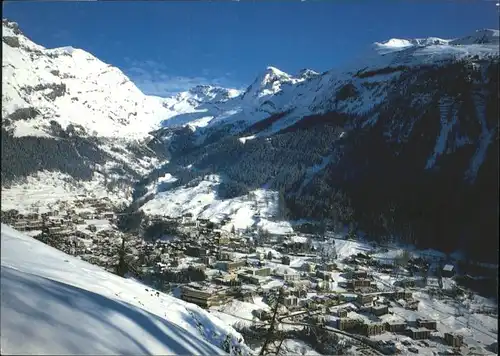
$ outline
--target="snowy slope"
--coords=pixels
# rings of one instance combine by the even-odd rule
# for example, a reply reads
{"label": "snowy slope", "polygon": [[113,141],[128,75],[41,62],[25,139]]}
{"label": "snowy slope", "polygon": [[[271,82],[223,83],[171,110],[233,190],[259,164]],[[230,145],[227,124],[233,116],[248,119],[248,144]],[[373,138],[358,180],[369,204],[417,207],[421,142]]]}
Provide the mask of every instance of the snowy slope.
{"label": "snowy slope", "polygon": [[[159,165],[164,158],[145,145],[151,138],[148,133],[161,127],[162,123],[173,116],[201,112],[197,107],[205,103],[217,104],[238,95],[239,91],[208,86],[200,86],[171,98],[162,98],[144,95],[119,69],[103,62],[84,50],[67,47],[48,49],[36,44],[23,34],[16,23],[3,19],[2,24],[2,140],[2,202],[28,211],[33,204],[44,203],[50,200],[71,200],[71,196],[97,191],[99,195],[109,196],[119,204],[131,198],[132,181],[146,174]],[[75,174],[74,165],[81,171],[86,169],[93,172],[91,177]],[[30,169],[24,169],[16,162],[16,158]]]}
{"label": "snowy slope", "polygon": [[124,354],[215,355],[226,354],[220,349],[228,334],[234,345],[245,353],[247,348],[236,341],[242,337],[219,319],[196,306],[157,292],[135,281],[112,275],[97,267],[65,254],[18,232],[2,223],[1,230],[2,247],[1,264],[1,340],[2,354]]}
{"label": "snowy slope", "polygon": [[[216,99],[221,100],[239,94],[233,90],[199,88],[168,100],[143,94],[119,69],[103,62],[84,50],[71,47],[48,49],[34,43],[20,31],[17,24],[4,19],[3,24],[2,63],[2,119],[9,118],[13,121],[13,131],[16,136],[46,136],[50,120],[56,120],[64,129],[70,124],[77,125],[85,129],[86,133],[95,136],[141,138],[151,131],[160,127],[161,122],[184,112],[191,112],[202,102]],[[16,114],[20,115],[23,109],[32,111],[25,119],[16,120]]]}
{"label": "snowy slope", "polygon": [[[257,76],[251,85],[243,93],[215,106],[206,107],[191,117],[182,114],[165,122],[165,126],[184,125],[204,118],[203,125],[212,128],[222,124],[234,124],[241,130],[274,114],[288,112],[285,116],[263,134],[270,134],[293,124],[304,116],[324,113],[333,109],[338,112],[359,115],[369,112],[372,108],[386,99],[392,80],[397,79],[400,73],[396,70],[392,73],[362,78],[356,74],[384,69],[390,67],[404,66],[410,68],[425,65],[441,65],[454,61],[473,58],[482,59],[498,57],[499,53],[498,42],[498,30],[479,30],[468,36],[456,39],[443,39],[436,37],[409,39],[400,39],[394,38],[384,42],[376,42],[358,58],[354,58],[348,66],[319,74],[306,68],[295,75],[289,74],[271,66]],[[360,94],[357,98],[339,103],[334,94],[348,83],[353,83]]]}
{"label": "snowy slope", "polygon": [[[232,227],[243,230],[250,227],[261,228],[275,234],[283,234],[292,232],[293,230],[289,222],[282,221],[278,222],[274,220],[278,206],[278,193],[263,189],[258,189],[242,196],[230,199],[221,199],[217,193],[217,188],[222,180],[218,175],[206,176],[196,184],[192,182],[189,186],[177,188],[163,192],[158,191],[156,187],[152,187],[150,193],[154,194],[153,198],[143,205],[141,209],[148,215],[160,215],[178,217],[190,212],[194,218],[209,219],[214,222],[220,222],[229,217],[229,221],[223,228],[229,231]],[[170,181],[176,180],[168,174]]]}

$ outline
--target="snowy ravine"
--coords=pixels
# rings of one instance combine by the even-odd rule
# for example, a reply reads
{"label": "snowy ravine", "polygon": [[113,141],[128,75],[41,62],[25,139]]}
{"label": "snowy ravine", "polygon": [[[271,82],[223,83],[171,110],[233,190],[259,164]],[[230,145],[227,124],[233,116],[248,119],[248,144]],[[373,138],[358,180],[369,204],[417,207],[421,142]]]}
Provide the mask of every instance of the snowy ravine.
{"label": "snowy ravine", "polygon": [[241,335],[214,316],[194,305],[156,291],[136,281],[115,276],[97,267],[70,256],[18,232],[3,223],[1,229],[1,344],[1,354],[86,354],[115,355],[119,354],[218,355],[227,354],[221,348],[228,335],[232,341],[233,351],[248,355],[248,348],[237,340],[242,340]]}

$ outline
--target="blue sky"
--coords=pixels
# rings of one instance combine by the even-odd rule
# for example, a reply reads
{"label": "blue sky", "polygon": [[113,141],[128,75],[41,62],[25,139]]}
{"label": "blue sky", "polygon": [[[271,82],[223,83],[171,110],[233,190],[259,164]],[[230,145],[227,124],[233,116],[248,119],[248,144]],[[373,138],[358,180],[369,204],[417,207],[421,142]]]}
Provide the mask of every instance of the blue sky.
{"label": "blue sky", "polygon": [[305,67],[321,72],[337,67],[362,53],[374,42],[395,38],[408,38],[434,36],[444,38],[461,37],[481,28],[499,28],[497,0],[453,1],[385,1],[381,0],[323,1],[276,0],[272,1],[186,1],[70,2],[14,1],[3,3],[3,16],[18,22],[23,32],[34,41],[49,48],[69,45],[89,51],[100,59],[120,68],[145,92],[163,96],[200,84],[213,84],[240,88],[245,87],[268,66],[272,65],[292,74]]}

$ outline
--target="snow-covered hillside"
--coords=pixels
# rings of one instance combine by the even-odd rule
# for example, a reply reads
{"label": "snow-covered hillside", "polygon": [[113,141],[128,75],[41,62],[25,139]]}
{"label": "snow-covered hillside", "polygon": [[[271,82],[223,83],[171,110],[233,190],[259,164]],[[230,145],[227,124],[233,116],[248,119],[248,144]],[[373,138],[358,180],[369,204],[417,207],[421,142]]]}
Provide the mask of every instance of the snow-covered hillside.
{"label": "snow-covered hillside", "polygon": [[131,197],[131,188],[133,181],[146,174],[159,165],[165,158],[147,146],[152,137],[147,134],[158,128],[172,116],[201,111],[196,108],[206,102],[215,104],[240,94],[236,90],[204,86],[200,86],[171,98],[162,98],[145,95],[117,68],[103,62],[84,50],[70,47],[47,49],[35,43],[23,34],[17,23],[2,19],[2,186],[2,202],[11,201],[23,210],[55,198],[64,201],[74,195],[89,194],[89,186],[100,195],[108,196],[117,203],[127,202]]}
{"label": "snow-covered hillside", "polygon": [[[277,214],[278,204],[278,192],[262,189],[258,189],[246,195],[230,199],[221,199],[217,193],[217,189],[222,180],[218,175],[204,177],[201,181],[190,184],[186,187],[181,187],[163,192],[158,191],[158,186],[149,186],[149,191],[154,197],[142,206],[142,210],[149,215],[159,215],[177,217],[190,213],[196,218],[208,219],[214,222],[229,221],[222,227],[228,231],[233,228],[243,230],[247,228],[261,228],[275,234],[291,233],[293,230],[289,222],[283,221],[274,221]],[[174,177],[170,177],[169,181],[175,181]]]}
{"label": "snow-covered hillside", "polygon": [[121,278],[71,256],[67,255],[2,224],[1,229],[2,252],[1,257],[1,354],[121,354],[218,355],[225,354],[222,348],[228,337],[233,346],[245,354],[248,349],[240,342],[241,335],[212,315],[196,306],[158,292],[134,280]]}
{"label": "snow-covered hillside", "polygon": [[179,114],[193,111],[195,107],[204,101],[223,100],[238,94],[237,91],[226,89],[211,90],[201,87],[167,100],[163,98],[145,95],[117,68],[103,62],[91,54],[81,49],[66,47],[47,49],[33,42],[21,32],[17,24],[4,19],[3,24],[2,63],[2,119],[10,119],[14,136],[45,136],[50,134],[50,121],[54,120],[65,129],[70,125],[83,128],[87,134],[95,136],[141,138],[145,136],[151,131],[160,127],[162,121]]}

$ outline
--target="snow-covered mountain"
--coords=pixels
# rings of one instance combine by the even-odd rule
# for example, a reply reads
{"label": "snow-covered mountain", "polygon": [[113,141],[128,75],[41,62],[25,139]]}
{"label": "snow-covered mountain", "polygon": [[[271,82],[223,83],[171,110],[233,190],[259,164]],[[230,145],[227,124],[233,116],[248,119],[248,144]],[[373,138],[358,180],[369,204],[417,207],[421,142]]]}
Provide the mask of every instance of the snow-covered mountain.
{"label": "snow-covered mountain", "polygon": [[244,355],[248,350],[240,334],[217,318],[197,306],[164,294],[131,279],[125,279],[109,273],[100,268],[57,250],[2,224],[1,229],[2,256],[1,261],[1,354],[54,354],[107,355],[130,354],[207,355],[227,355],[229,345]]}
{"label": "snow-covered mountain", "polygon": [[34,43],[21,33],[16,23],[3,20],[2,67],[3,72],[2,99],[2,117],[8,120],[15,136],[43,135],[50,130],[50,120],[56,120],[64,130],[71,124],[84,129],[88,135],[111,137],[144,137],[151,129],[158,128],[158,123],[169,113],[162,105],[162,99],[144,95],[120,70],[101,61],[83,50],[70,47],[47,49]]}
{"label": "snow-covered mountain", "polygon": [[117,202],[125,202],[130,199],[132,182],[156,167],[166,158],[152,148],[149,132],[161,128],[162,123],[175,116],[196,111],[196,107],[206,102],[222,102],[238,94],[235,90],[210,87],[198,87],[169,99],[145,95],[117,68],[105,63],[86,51],[70,47],[47,49],[35,43],[22,33],[17,23],[2,19],[2,190],[5,195],[3,201],[36,203],[32,194],[26,195],[20,180],[28,179],[33,184],[45,187],[47,197],[59,196],[63,199],[80,194],[94,194],[114,197]]}
{"label": "snow-covered mountain", "polygon": [[[268,134],[291,125],[306,115],[319,114],[334,110],[348,114],[361,115],[386,99],[385,95],[389,92],[391,81],[400,77],[403,71],[424,66],[443,66],[453,62],[469,60],[475,57],[485,60],[498,57],[498,30],[480,30],[471,35],[456,39],[443,39],[435,37],[411,39],[391,39],[387,41],[374,43],[371,49],[366,51],[360,59],[354,60],[348,67],[319,74],[309,69],[304,69],[296,75],[291,75],[271,66],[257,76],[251,85],[239,95],[233,97],[218,105],[204,105],[191,116],[181,115],[173,117],[164,123],[166,127],[171,127],[193,123],[203,118],[203,125],[194,125],[212,127],[226,124],[237,125],[240,131],[274,114],[287,112]],[[344,103],[332,98],[332,93],[338,92],[348,83],[354,84],[359,93],[358,97]]]}
{"label": "snow-covered mountain", "polygon": [[383,54],[390,53],[395,51],[399,51],[410,47],[436,45],[449,45],[450,40],[446,40],[434,37],[418,39],[401,39],[393,38],[389,40],[380,43],[375,41],[374,48],[378,53]]}
{"label": "snow-covered mountain", "polygon": [[[497,96],[499,51],[497,30],[487,30],[457,39],[426,38],[401,40],[395,39],[375,44],[358,60],[354,59],[348,67],[319,74],[306,70],[294,76],[273,67],[266,68],[242,94],[213,107],[206,106],[202,114],[207,120],[195,130],[173,130],[173,125],[157,132],[158,137],[168,137],[172,160],[136,187],[145,200],[144,210],[150,213],[168,212],[172,215],[193,211],[198,216],[219,220],[228,215],[233,225],[267,226],[269,206],[255,197],[261,189],[281,190],[286,199],[272,198],[276,217],[284,199],[289,218],[343,222],[355,220],[375,234],[406,235],[421,234],[421,241],[437,240],[446,233],[448,246],[451,240],[471,241],[473,227],[494,213],[496,204],[483,196],[494,184],[495,158],[498,124],[498,100]],[[396,205],[407,217],[419,210],[422,217],[412,218],[410,225],[390,226]],[[460,210],[452,197],[457,190],[470,207]],[[176,181],[168,186],[153,184],[155,179],[167,174]],[[451,223],[460,215],[469,217],[464,225]],[[447,227],[437,226],[440,222],[430,217],[439,214]],[[190,125],[189,118],[180,114],[182,125]],[[219,178],[218,184],[208,183],[214,174]],[[471,207],[479,204],[485,209],[481,213]],[[168,122],[179,124],[174,116]],[[439,203],[429,202],[430,196]]]}
{"label": "snow-covered mountain", "polygon": [[491,45],[497,45],[498,47],[499,41],[499,31],[494,29],[482,29],[475,32],[476,33],[461,38],[455,39],[449,43],[452,45],[472,45],[477,44],[486,45],[484,44]]}

